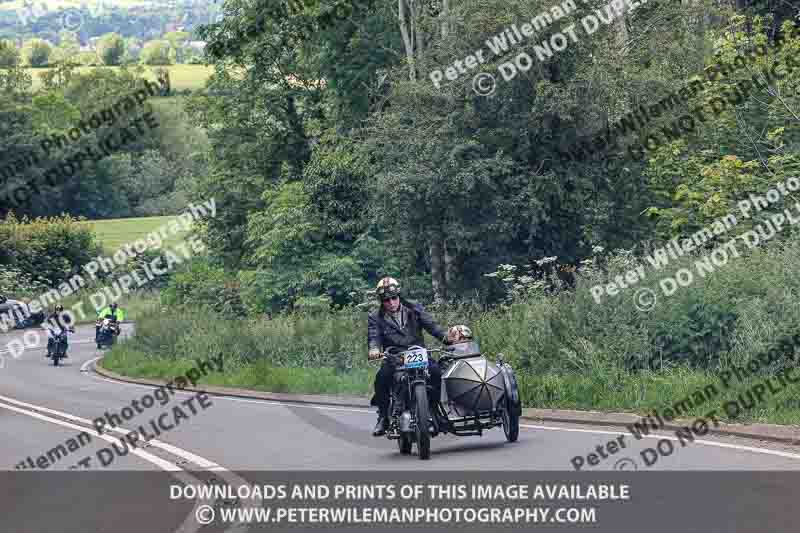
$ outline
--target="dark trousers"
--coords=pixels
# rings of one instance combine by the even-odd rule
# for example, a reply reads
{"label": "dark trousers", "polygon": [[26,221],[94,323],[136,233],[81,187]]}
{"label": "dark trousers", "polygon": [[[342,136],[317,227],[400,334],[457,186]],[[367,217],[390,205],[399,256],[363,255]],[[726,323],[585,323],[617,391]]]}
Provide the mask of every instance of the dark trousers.
{"label": "dark trousers", "polygon": [[[394,382],[395,365],[384,361],[376,375],[374,383],[375,393],[370,404],[378,407],[382,415],[387,415],[390,398],[391,388]],[[441,380],[442,372],[437,362],[430,359],[428,369],[430,376],[430,384],[433,389],[433,399],[438,401],[441,393]]]}

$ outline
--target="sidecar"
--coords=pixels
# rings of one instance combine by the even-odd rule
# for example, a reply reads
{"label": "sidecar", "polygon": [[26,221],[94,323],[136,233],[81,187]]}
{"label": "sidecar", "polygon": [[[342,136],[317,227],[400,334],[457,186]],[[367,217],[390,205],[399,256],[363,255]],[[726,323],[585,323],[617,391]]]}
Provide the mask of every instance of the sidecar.
{"label": "sidecar", "polygon": [[516,379],[511,366],[503,361],[501,353],[494,364],[481,354],[480,348],[476,342],[466,342],[451,346],[439,359],[442,370],[442,385],[439,405],[443,428],[437,428],[459,436],[482,435],[483,430],[492,428],[502,425],[508,442],[516,442],[519,434],[519,419],[522,407]]}

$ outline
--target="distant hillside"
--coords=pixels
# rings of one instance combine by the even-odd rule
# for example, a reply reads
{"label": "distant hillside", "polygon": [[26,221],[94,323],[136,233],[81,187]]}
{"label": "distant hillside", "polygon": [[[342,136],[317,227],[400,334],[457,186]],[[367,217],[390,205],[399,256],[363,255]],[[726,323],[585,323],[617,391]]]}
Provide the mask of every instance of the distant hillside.
{"label": "distant hillside", "polygon": [[136,37],[142,39],[157,38],[167,32],[179,30],[192,32],[200,26],[218,20],[221,10],[219,3],[208,0],[16,0],[0,3],[0,37],[18,40],[36,37],[45,39],[56,44],[59,38],[59,32],[64,30],[75,31],[82,45],[95,37],[111,32],[118,32],[124,37]]}

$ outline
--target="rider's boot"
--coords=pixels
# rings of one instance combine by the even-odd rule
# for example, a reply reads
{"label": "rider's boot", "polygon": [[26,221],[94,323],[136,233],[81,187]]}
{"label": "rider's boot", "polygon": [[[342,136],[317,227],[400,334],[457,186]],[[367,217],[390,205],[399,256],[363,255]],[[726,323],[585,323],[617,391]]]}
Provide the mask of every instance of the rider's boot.
{"label": "rider's boot", "polygon": [[378,420],[373,431],[373,436],[377,437],[385,435],[386,432],[389,426],[389,420],[387,415],[384,410],[380,410]]}

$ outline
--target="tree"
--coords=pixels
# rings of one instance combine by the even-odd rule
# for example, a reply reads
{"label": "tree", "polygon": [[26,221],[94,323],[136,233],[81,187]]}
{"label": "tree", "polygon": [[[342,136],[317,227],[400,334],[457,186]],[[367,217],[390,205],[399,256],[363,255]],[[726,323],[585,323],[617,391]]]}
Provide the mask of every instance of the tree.
{"label": "tree", "polygon": [[59,46],[54,49],[52,57],[52,61],[58,62],[61,61],[74,61],[75,57],[80,51],[80,43],[76,33],[68,30],[64,30],[59,33]]}
{"label": "tree", "polygon": [[116,33],[108,33],[100,38],[97,43],[97,55],[106,66],[115,66],[119,65],[125,52],[125,43],[122,37]]}
{"label": "tree", "polygon": [[20,53],[13,41],[4,39],[0,41],[0,68],[12,68],[19,64],[20,58]]}
{"label": "tree", "polygon": [[48,42],[42,39],[35,38],[27,41],[23,44],[21,53],[24,63],[29,66],[36,67],[43,67],[48,65],[53,48],[52,45]]}
{"label": "tree", "polygon": [[163,36],[171,45],[176,52],[176,62],[183,63],[186,61],[187,55],[186,50],[188,41],[191,35],[190,33],[182,31],[168,32]]}
{"label": "tree", "polygon": [[133,64],[139,62],[140,55],[142,48],[142,41],[134,37],[125,39],[125,53],[122,59],[122,64]]}
{"label": "tree", "polygon": [[146,43],[141,51],[140,58],[141,63],[147,65],[171,65],[175,63],[176,59],[176,54],[175,50],[167,40],[154,40]]}

